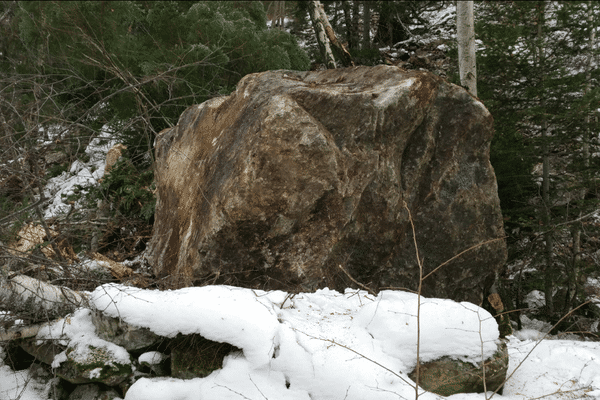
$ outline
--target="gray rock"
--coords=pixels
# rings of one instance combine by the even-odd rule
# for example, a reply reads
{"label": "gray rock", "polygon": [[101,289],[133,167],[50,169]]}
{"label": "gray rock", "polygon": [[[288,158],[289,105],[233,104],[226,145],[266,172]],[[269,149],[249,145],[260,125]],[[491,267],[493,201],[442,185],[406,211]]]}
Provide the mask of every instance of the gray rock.
{"label": "gray rock", "polygon": [[53,361],[55,356],[65,350],[65,346],[58,344],[53,340],[45,340],[41,341],[34,338],[30,338],[19,341],[19,344],[21,348],[41,362],[50,365]]}
{"label": "gray rock", "polygon": [[55,359],[52,366],[55,368],[56,375],[74,384],[95,383],[101,383],[110,386],[115,386],[121,383],[131,376],[133,372],[133,367],[131,358],[127,352],[122,348],[111,343],[97,339],[90,343],[84,340],[80,341],[72,341],[68,346],[65,352],[58,355]]}
{"label": "gray rock", "polygon": [[308,72],[272,71],[245,76],[231,95],[213,99],[184,111],[176,127],[161,132],[156,141],[156,166],[157,202],[153,235],[146,255],[157,277],[170,277],[169,287],[214,283],[292,291],[311,291],[325,286],[339,290],[357,286],[349,276],[376,291],[386,287],[417,289],[419,274],[411,225],[405,203],[411,212],[425,275],[470,247],[476,247],[451,261],[423,282],[423,295],[480,303],[507,257],[505,240],[490,241],[504,236],[495,176],[489,160],[489,147],[493,132],[491,115],[480,102],[463,89],[427,72],[403,70],[397,67],[379,66]]}
{"label": "gray rock", "polygon": [[113,389],[101,389],[97,384],[93,384],[78,385],[68,398],[68,400],[108,400],[121,399],[117,391]]}
{"label": "gray rock", "polygon": [[107,316],[99,311],[92,312],[92,320],[96,329],[96,334],[102,339],[113,343],[124,348],[129,351],[140,350],[158,343],[165,339],[150,331],[148,328],[138,327],[128,324],[120,319]]}
{"label": "gray rock", "polygon": [[140,371],[146,370],[152,373],[157,376],[164,376],[168,375],[168,371],[167,364],[169,361],[169,356],[159,352],[154,351],[144,353],[138,358],[139,368]]}

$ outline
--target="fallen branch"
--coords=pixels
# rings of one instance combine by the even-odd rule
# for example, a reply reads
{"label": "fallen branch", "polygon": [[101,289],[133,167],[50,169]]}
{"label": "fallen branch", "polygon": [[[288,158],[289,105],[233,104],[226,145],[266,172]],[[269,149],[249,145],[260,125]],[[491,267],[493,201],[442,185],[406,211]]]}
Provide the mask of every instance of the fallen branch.
{"label": "fallen branch", "polygon": [[7,329],[6,330],[0,329],[0,342],[5,341],[9,341],[26,338],[33,337],[37,335],[39,331],[55,323],[57,321],[53,321],[44,323],[32,325],[20,326],[14,326]]}
{"label": "fallen branch", "polygon": [[350,280],[357,285],[368,292],[370,292],[368,293],[375,296],[377,295],[372,289],[365,285],[359,282],[352,277],[342,266],[343,265],[338,265],[339,269],[341,269]]}
{"label": "fallen branch", "polygon": [[48,320],[52,320],[66,315],[74,311],[78,308],[87,305],[88,301],[88,296],[84,293],[75,291],[66,287],[53,285],[31,277],[23,275],[18,275],[8,278],[3,278],[0,284],[0,302],[5,310],[11,311],[15,315],[23,319],[28,319],[33,321]]}

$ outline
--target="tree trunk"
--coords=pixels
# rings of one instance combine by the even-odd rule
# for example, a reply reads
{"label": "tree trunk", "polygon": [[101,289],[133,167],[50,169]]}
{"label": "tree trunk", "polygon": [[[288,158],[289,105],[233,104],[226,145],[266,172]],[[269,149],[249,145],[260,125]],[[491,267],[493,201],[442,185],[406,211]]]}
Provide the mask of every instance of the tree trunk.
{"label": "tree trunk", "polygon": [[371,39],[370,35],[371,31],[371,16],[370,1],[366,0],[363,3],[363,34],[362,49],[369,49],[371,45]]}
{"label": "tree trunk", "polygon": [[545,245],[544,256],[545,261],[544,274],[544,285],[545,301],[549,314],[554,314],[553,299],[553,281],[554,277],[553,258],[553,233],[551,227],[550,202],[549,195],[549,169],[549,147],[547,142],[548,138],[546,117],[544,115],[542,123],[542,145],[543,161],[542,184],[543,215],[542,220],[545,231],[544,236]]}
{"label": "tree trunk", "polygon": [[330,45],[332,44],[344,66],[354,66],[351,56],[343,45],[338,40],[319,0],[309,2],[311,20],[313,24],[319,45],[327,67],[329,69],[337,67]]}
{"label": "tree trunk", "polygon": [[325,31],[325,25],[322,18],[320,1],[309,1],[309,13],[313,26],[321,54],[325,64],[328,69],[333,69],[338,68],[331,49],[330,44]]}
{"label": "tree trunk", "polygon": [[[572,234],[572,246],[573,250],[572,265],[569,281],[568,304],[569,309],[564,311],[569,311],[570,307],[574,307],[577,299],[577,293],[579,285],[581,256],[581,222],[574,223]],[[595,31],[593,23],[593,6],[592,1],[587,1],[588,10],[587,21],[589,32],[588,58],[586,68],[586,85],[584,91],[584,97],[591,89],[591,74],[595,44]],[[586,171],[584,177],[588,175],[587,169],[590,167],[590,149],[589,144],[592,138],[592,134],[589,127],[591,122],[591,116],[589,113],[585,116],[586,128],[582,139],[582,150],[583,166]],[[586,193],[586,189],[582,188],[579,194],[578,201],[583,202]],[[579,212],[579,219],[582,215],[581,209]]]}
{"label": "tree trunk", "polygon": [[284,30],[285,26],[285,15],[286,5],[284,0],[280,1],[278,1],[279,5],[278,10],[278,26],[280,30]]}
{"label": "tree trunk", "polygon": [[356,37],[353,22],[352,16],[351,7],[349,0],[344,0],[342,3],[342,8],[344,15],[344,20],[346,29],[346,33],[348,44],[348,49],[356,49],[358,46],[358,41]]}
{"label": "tree trunk", "polygon": [[475,41],[474,27],[473,6],[473,1],[457,1],[457,38],[459,65],[460,81],[462,86],[467,88],[473,96],[477,96],[477,83],[476,64]]}
{"label": "tree trunk", "polygon": [[359,0],[355,0],[353,1],[352,12],[352,32],[354,36],[355,40],[356,48],[359,48],[360,44],[360,38],[359,17],[360,17]]}
{"label": "tree trunk", "polygon": [[544,38],[545,10],[545,2],[543,0],[538,2],[537,61],[536,59],[540,82],[539,87],[541,91],[539,95],[539,100],[542,116],[541,127],[542,149],[542,160],[543,164],[542,175],[542,222],[545,230],[544,237],[545,244],[544,253],[544,259],[545,263],[544,272],[544,290],[546,306],[549,314],[554,314],[553,293],[554,289],[553,282],[555,272],[553,266],[553,233],[551,227],[550,200],[549,196],[550,190],[549,185],[550,181],[549,174],[550,169],[549,158],[548,130],[545,106],[544,75],[545,64],[544,55]]}
{"label": "tree trunk", "polygon": [[0,280],[0,302],[5,310],[10,311],[15,315],[22,319],[33,321],[47,321],[62,317],[74,311],[79,307],[86,306],[88,299],[84,293],[77,292],[68,288],[50,284],[25,275],[18,275]]}

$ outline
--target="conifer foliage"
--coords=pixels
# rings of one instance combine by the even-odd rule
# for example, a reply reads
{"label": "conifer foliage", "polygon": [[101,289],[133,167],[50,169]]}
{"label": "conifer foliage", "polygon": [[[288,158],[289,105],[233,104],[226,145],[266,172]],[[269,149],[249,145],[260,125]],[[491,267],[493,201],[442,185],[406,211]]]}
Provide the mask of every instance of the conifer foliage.
{"label": "conifer foliage", "polygon": [[[495,118],[496,137],[492,149],[492,160],[498,177],[499,191],[508,235],[527,246],[512,246],[514,259],[528,259],[527,265],[541,271],[534,288],[546,293],[546,314],[557,315],[566,312],[581,301],[581,290],[587,273],[598,267],[589,249],[596,246],[597,227],[592,218],[599,205],[597,109],[599,100],[597,88],[598,71],[598,49],[593,39],[597,26],[598,3],[589,1],[566,2],[530,1],[526,2],[480,2],[477,32],[483,46],[478,55],[480,96]],[[588,255],[581,258],[584,246]]]}
{"label": "conifer foliage", "polygon": [[[213,1],[208,2],[160,1],[153,2],[133,1],[88,1],[20,2],[6,1],[0,3],[0,109],[2,175],[15,176],[16,190],[25,193],[19,204],[2,201],[0,219],[19,210],[34,201],[50,177],[44,174],[45,165],[39,162],[50,153],[61,152],[67,154],[60,166],[51,166],[62,172],[73,162],[90,156],[84,153],[87,144],[103,130],[114,132],[113,139],[127,146],[127,162],[111,172],[124,175],[106,179],[101,193],[104,200],[111,199],[116,205],[111,211],[148,222],[152,220],[151,191],[147,190],[152,177],[153,141],[158,132],[176,124],[181,113],[189,106],[232,91],[245,74],[275,69],[307,70],[310,65],[309,58],[293,36],[286,31],[268,29],[265,10],[261,2]],[[33,163],[7,163],[16,159],[37,160]],[[25,211],[19,218],[31,218]]]}

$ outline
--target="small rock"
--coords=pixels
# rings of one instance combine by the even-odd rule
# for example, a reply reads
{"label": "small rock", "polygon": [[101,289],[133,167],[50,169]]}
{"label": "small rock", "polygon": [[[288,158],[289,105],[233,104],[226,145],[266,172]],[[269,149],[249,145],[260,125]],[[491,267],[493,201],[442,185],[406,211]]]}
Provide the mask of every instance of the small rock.
{"label": "small rock", "polygon": [[105,390],[101,389],[98,385],[94,384],[86,384],[77,386],[75,390],[71,394],[68,398],[68,400],[107,400],[120,399],[118,392],[113,389],[109,389]]}
{"label": "small rock", "polygon": [[163,338],[153,333],[147,328],[138,327],[128,324],[120,319],[107,316],[99,311],[92,313],[92,320],[95,326],[98,337],[122,347],[129,351],[140,350],[160,342]]}
{"label": "small rock", "polygon": [[73,340],[68,346],[66,351],[56,356],[52,366],[58,376],[72,383],[77,384],[98,382],[110,386],[115,386],[124,381],[133,374],[133,368],[130,357],[125,349],[121,347],[97,338],[93,339],[84,337],[78,340]]}
{"label": "small rock", "polygon": [[22,349],[28,353],[33,356],[38,360],[49,365],[53,363],[54,357],[60,353],[65,350],[64,346],[57,344],[56,341],[41,341],[34,338],[22,340],[19,344]]}
{"label": "small rock", "polygon": [[[470,363],[457,360],[445,357],[429,362],[420,365],[420,372],[419,385],[423,388],[433,393],[444,396],[449,396],[461,393],[480,393],[488,391],[494,391],[504,385],[509,362],[508,351],[505,341],[501,341],[498,347],[498,351],[489,359],[484,362],[485,368],[485,385],[484,387],[483,370],[480,363],[476,366]],[[409,376],[413,381],[417,378],[414,370]]]}

